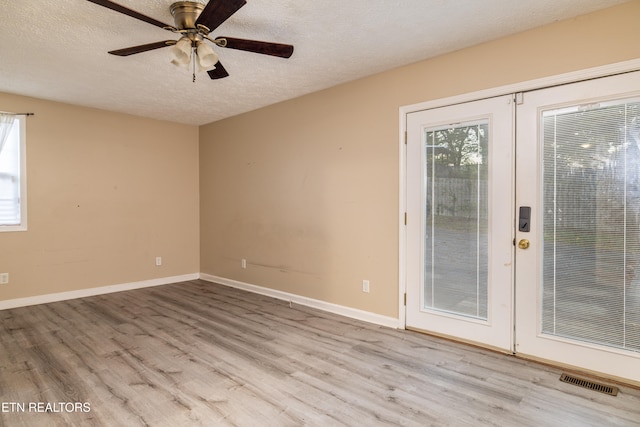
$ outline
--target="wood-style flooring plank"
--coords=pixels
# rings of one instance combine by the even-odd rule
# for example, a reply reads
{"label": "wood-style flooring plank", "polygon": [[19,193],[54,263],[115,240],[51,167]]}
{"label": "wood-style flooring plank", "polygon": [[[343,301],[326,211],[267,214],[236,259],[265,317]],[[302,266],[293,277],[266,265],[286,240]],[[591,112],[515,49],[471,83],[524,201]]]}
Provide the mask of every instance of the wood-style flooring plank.
{"label": "wood-style flooring plank", "polygon": [[[617,398],[559,382],[559,369],[412,332],[381,327],[231,288],[198,280],[43,305],[0,311],[0,425],[5,426],[193,426],[557,426],[640,426],[640,390],[622,386]],[[91,411],[48,412],[10,410],[10,405],[35,403],[86,403]]]}

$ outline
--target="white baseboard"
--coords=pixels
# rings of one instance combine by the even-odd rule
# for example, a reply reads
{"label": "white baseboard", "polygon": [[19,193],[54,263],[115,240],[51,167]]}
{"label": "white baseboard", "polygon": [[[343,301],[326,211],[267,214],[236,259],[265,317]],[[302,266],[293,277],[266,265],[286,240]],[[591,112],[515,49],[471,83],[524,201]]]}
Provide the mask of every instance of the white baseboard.
{"label": "white baseboard", "polygon": [[250,284],[243,282],[207,274],[201,273],[199,279],[263,295],[322,310],[328,312],[359,320],[379,325],[397,329],[399,326],[399,320],[395,318],[384,316],[366,311],[339,305],[290,293]]}
{"label": "white baseboard", "polygon": [[141,288],[163,285],[186,281],[199,279],[200,275],[197,273],[153,279],[136,282],[126,283],[78,290],[65,292],[55,293],[15,299],[0,301],[0,310],[8,309],[67,300],[130,290]]}
{"label": "white baseboard", "polygon": [[370,323],[392,328],[398,328],[400,324],[398,319],[331,303],[286,292],[276,290],[230,279],[202,273],[189,274],[153,279],[143,281],[127,283],[56,293],[0,301],[0,310],[9,309],[68,300],[130,290],[163,285],[199,279],[279,299],[321,310]]}

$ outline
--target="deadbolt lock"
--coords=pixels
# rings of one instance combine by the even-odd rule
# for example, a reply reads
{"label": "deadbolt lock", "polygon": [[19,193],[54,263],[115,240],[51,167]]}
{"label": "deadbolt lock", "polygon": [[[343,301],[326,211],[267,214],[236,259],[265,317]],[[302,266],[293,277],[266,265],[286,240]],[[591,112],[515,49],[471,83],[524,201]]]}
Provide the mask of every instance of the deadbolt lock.
{"label": "deadbolt lock", "polygon": [[529,248],[530,244],[529,240],[525,239],[521,239],[518,243],[518,247],[521,249],[525,249]]}

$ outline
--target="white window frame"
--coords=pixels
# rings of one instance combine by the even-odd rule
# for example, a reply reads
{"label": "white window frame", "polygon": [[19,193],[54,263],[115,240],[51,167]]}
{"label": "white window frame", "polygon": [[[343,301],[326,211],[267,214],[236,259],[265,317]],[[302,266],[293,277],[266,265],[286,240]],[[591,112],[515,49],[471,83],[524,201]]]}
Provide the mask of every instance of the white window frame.
{"label": "white window frame", "polygon": [[6,225],[0,224],[0,233],[4,232],[27,231],[27,184],[26,161],[26,115],[16,115],[15,119],[18,124],[19,133],[20,157],[20,224]]}

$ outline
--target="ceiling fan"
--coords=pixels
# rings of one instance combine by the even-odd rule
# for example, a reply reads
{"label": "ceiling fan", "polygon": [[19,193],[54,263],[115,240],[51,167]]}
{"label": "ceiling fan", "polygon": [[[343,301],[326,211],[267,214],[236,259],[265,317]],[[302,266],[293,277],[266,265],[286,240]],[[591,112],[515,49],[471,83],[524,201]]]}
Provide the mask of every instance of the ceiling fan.
{"label": "ceiling fan", "polygon": [[168,25],[121,5],[108,0],[87,0],[96,4],[181,35],[180,40],[167,40],[110,51],[108,53],[119,56],[127,56],[173,45],[172,51],[174,56],[172,63],[185,66],[193,65],[193,78],[195,82],[195,70],[196,62],[201,69],[206,69],[211,79],[219,79],[229,76],[212,47],[205,40],[210,42],[218,47],[235,49],[279,57],[288,58],[292,55],[294,49],[292,45],[228,37],[210,38],[209,34],[229,18],[237,11],[246,4],[246,0],[211,0],[206,4],[194,1],[179,1],[172,4],[170,10],[175,22],[175,26]]}

